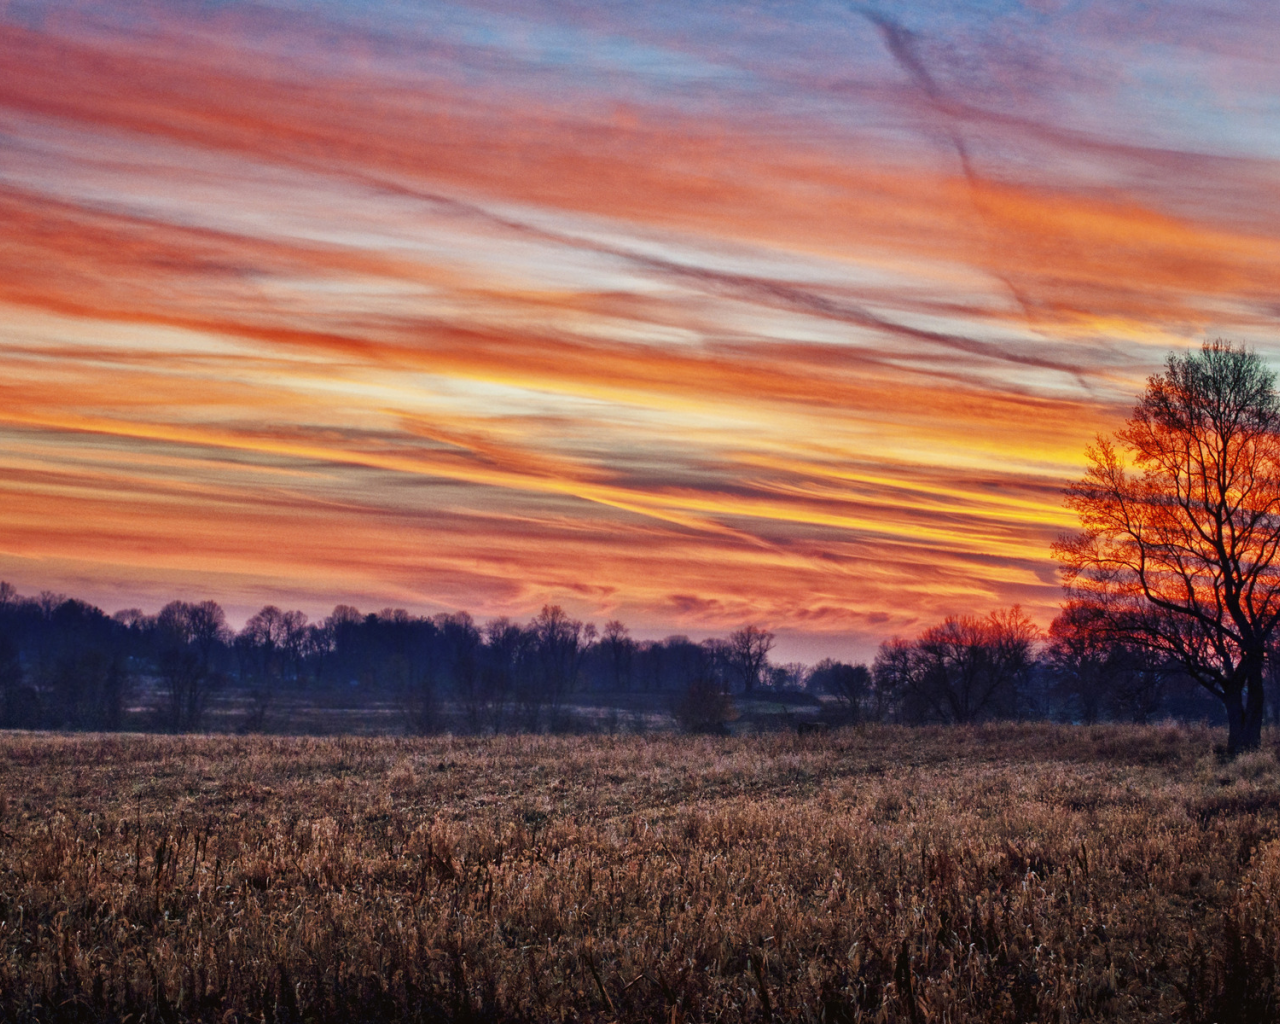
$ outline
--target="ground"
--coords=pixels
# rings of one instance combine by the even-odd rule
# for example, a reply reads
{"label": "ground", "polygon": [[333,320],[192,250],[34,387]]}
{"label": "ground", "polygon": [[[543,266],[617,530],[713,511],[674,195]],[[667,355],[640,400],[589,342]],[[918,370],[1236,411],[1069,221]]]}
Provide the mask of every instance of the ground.
{"label": "ground", "polygon": [[1204,728],[1006,725],[969,729],[872,727],[812,735],[433,738],[322,738],[0,735],[0,1019],[276,1021],[417,1020],[1217,1020],[1275,1020],[1280,934],[1280,766],[1271,747],[1224,766],[1213,754],[1218,735]]}

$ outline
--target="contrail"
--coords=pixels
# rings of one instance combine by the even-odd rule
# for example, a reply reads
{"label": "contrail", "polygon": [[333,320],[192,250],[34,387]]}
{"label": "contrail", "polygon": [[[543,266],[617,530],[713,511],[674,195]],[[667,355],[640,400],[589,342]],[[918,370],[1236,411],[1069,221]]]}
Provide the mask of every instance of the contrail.
{"label": "contrail", "polygon": [[916,34],[877,12],[864,8],[861,13],[877,27],[889,51],[927,98],[931,104],[944,119],[944,128],[957,152],[966,178],[973,185],[977,177],[973,169],[967,147],[962,137],[954,126],[954,106],[945,96],[920,56],[916,44]]}
{"label": "contrail", "polygon": [[[956,125],[958,105],[946,97],[921,57],[916,42],[916,34],[877,11],[864,7],[854,7],[854,11],[861,14],[876,26],[890,53],[915,84],[941,119],[941,127],[948,137],[958,156],[976,212],[986,222],[992,221],[978,187],[982,179],[975,169],[964,139]],[[1029,326],[1034,324],[1033,303],[1009,277],[989,268],[988,272],[1003,284],[1021,308]],[[1077,380],[1091,391],[1090,385],[1081,374],[1076,373]]]}

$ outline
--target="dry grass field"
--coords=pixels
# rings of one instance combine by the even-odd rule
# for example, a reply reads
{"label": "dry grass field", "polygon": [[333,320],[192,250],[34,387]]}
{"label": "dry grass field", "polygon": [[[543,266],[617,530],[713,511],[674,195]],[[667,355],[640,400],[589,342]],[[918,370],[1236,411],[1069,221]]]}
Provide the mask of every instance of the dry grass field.
{"label": "dry grass field", "polygon": [[430,739],[307,739],[5,735],[0,743],[0,1020],[164,1021],[547,1020],[1256,1021],[1276,1019],[1280,942],[1280,767],[1271,748],[1224,767],[1211,754],[1215,735],[1204,729],[1026,726],[924,730],[877,728],[819,736]]}

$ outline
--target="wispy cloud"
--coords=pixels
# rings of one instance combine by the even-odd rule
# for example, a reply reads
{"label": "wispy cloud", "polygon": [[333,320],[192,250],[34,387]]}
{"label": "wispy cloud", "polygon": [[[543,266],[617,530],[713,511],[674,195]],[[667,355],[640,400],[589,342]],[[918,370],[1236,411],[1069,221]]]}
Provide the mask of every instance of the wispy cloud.
{"label": "wispy cloud", "polygon": [[[318,611],[339,599],[521,615],[550,600],[656,632],[720,629],[749,620],[865,652],[880,637],[952,613],[1019,600],[1047,620],[1058,598],[1047,542],[1069,524],[1058,498],[1093,433],[1115,426],[1163,352],[1223,332],[1275,351],[1280,258],[1275,145],[1256,112],[1276,109],[1269,18],[1243,7],[1225,19],[1188,4],[1155,23],[1126,5],[985,10],[804,5],[782,20],[735,5],[440,5],[412,15],[397,7],[52,5],[0,13],[0,552],[0,570],[26,585],[60,585],[144,603],[198,587],[244,610],[270,593]],[[1160,72],[1174,58],[1193,71],[1180,94]]]}

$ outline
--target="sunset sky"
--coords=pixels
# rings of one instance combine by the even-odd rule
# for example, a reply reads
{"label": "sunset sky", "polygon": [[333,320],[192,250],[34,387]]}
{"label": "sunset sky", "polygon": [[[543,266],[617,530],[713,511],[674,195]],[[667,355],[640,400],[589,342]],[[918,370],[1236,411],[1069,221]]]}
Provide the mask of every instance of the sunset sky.
{"label": "sunset sky", "polygon": [[24,593],[56,589],[114,609],[215,597],[237,622],[267,601],[322,617],[336,603],[525,618],[550,602],[597,623],[620,617],[640,636],[707,635],[754,623],[777,631],[784,657],[869,656],[886,637],[1018,602],[1046,626],[1061,598],[1050,542],[1073,525],[1060,491],[1083,470],[1085,443],[1120,424],[1165,354],[1221,335],[1280,360],[1280,20],[1269,2],[1054,3],[475,2],[0,2],[0,575]]}

